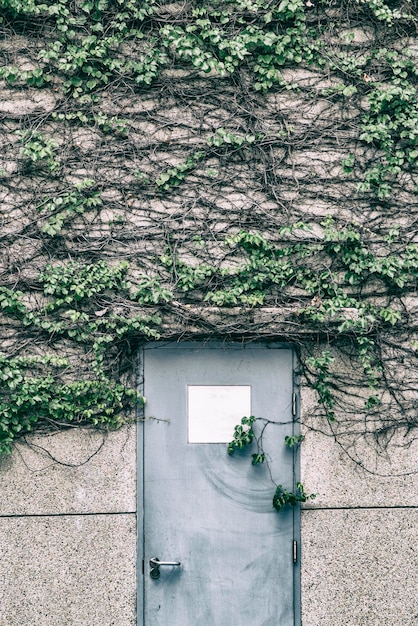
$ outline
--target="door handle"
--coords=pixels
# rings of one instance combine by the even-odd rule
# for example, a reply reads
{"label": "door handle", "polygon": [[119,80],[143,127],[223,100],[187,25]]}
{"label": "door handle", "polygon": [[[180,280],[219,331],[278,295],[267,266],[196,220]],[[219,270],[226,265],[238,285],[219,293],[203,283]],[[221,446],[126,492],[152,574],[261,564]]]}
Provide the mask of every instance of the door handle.
{"label": "door handle", "polygon": [[167,562],[161,561],[156,557],[151,557],[149,563],[151,569],[150,574],[151,578],[156,579],[160,578],[160,567],[162,566],[177,567],[181,566],[181,562],[177,561]]}

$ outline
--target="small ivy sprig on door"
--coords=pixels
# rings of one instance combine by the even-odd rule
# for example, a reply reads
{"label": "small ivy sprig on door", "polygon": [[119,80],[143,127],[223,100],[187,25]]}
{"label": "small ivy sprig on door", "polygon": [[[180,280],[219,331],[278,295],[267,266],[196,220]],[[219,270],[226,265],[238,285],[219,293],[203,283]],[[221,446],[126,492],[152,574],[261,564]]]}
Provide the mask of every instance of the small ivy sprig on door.
{"label": "small ivy sprig on door", "polygon": [[[227,449],[228,454],[231,455],[237,450],[241,450],[251,445],[255,441],[257,445],[257,452],[252,454],[252,465],[257,465],[263,463],[269,464],[262,447],[264,432],[268,424],[277,424],[277,422],[263,418],[258,418],[254,416],[245,416],[241,419],[241,423],[235,426],[234,430],[233,439],[229,443]],[[273,507],[279,512],[288,505],[295,507],[300,502],[304,502],[315,499],[316,494],[306,494],[303,484],[297,481],[295,491],[289,491],[280,484],[276,484],[276,489],[273,498]],[[304,439],[304,435],[294,435],[290,436],[286,436],[284,443],[289,448],[293,448],[300,444]],[[257,437],[252,426],[258,421],[264,422],[260,435]]]}
{"label": "small ivy sprig on door", "polygon": [[306,494],[303,484],[299,482],[296,483],[296,488],[294,492],[289,491],[280,484],[277,486],[276,491],[273,498],[273,506],[276,510],[280,512],[286,505],[295,506],[299,503],[303,503],[309,500],[314,500],[317,494]]}

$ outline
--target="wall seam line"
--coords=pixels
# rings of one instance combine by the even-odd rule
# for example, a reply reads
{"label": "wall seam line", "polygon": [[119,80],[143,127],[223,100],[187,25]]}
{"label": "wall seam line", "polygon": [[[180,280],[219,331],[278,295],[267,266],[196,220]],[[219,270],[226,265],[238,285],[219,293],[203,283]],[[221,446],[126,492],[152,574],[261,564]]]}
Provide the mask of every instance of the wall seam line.
{"label": "wall seam line", "polygon": [[84,516],[88,517],[101,516],[111,516],[132,515],[136,515],[137,511],[118,511],[114,512],[111,511],[107,512],[89,512],[54,513],[24,514],[0,514],[0,519],[27,518],[64,517],[77,517]]}
{"label": "wall seam line", "polygon": [[391,506],[359,506],[345,507],[341,506],[329,507],[308,507],[300,509],[302,512],[321,511],[347,510],[393,510],[414,509],[418,509],[418,505],[395,505]]}

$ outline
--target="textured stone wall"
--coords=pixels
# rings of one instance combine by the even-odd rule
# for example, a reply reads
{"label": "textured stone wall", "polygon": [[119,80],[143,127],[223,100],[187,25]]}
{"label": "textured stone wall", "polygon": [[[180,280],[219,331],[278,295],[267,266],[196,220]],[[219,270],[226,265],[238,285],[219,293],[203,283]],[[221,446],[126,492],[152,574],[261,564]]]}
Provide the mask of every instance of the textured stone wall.
{"label": "textured stone wall", "polygon": [[[309,491],[317,493],[317,499],[302,507],[302,626],[357,626],[361,625],[374,626],[386,625],[413,626],[418,621],[418,605],[416,595],[413,590],[417,588],[418,536],[418,478],[416,470],[418,443],[416,439],[406,448],[403,434],[395,436],[388,449],[383,442],[380,449],[373,437],[368,441],[359,441],[351,435],[336,441],[331,428],[308,431],[302,450],[301,461],[302,478]],[[308,390],[302,397],[302,404],[305,415],[309,415],[312,400]],[[314,425],[308,416],[307,422]]]}
{"label": "textured stone wall", "polygon": [[133,626],[136,622],[136,439],[134,427],[124,429],[107,437],[100,433],[73,430],[42,437],[30,437],[27,444],[18,444],[12,456],[2,459],[0,466],[0,489],[2,496],[0,506],[0,626],[61,626],[65,624],[76,626],[98,625]]}

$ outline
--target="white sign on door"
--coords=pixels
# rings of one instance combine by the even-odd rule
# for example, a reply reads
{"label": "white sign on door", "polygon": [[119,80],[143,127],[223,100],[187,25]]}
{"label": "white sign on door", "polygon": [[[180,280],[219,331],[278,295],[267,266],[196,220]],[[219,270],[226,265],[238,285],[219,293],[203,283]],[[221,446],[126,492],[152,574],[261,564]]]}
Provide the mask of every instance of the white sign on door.
{"label": "white sign on door", "polygon": [[188,424],[188,443],[228,443],[232,440],[235,425],[240,424],[242,417],[251,415],[251,385],[187,385]]}

